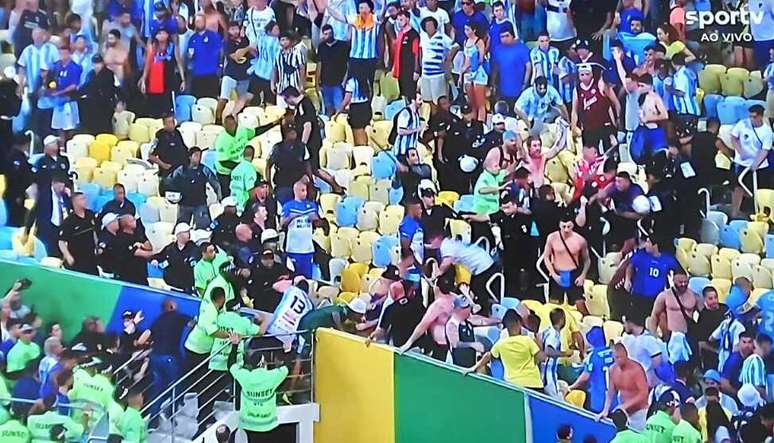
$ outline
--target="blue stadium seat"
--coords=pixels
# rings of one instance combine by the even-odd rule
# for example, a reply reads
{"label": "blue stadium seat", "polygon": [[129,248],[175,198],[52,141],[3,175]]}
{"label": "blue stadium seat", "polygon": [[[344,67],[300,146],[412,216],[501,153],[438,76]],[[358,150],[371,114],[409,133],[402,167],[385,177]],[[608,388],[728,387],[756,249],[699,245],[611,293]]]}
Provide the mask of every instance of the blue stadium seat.
{"label": "blue stadium seat", "polygon": [[734,125],[738,120],[737,116],[738,114],[737,108],[744,105],[744,100],[740,97],[728,97],[717,103],[717,113],[721,124],[728,125]]}
{"label": "blue stadium seat", "polygon": [[765,240],[765,248],[766,258],[774,258],[774,235],[770,234],[767,234]]}
{"label": "blue stadium seat", "polygon": [[725,98],[721,95],[717,94],[709,94],[704,97],[703,104],[704,102],[705,113],[707,118],[718,118],[718,104]]}
{"label": "blue stadium seat", "polygon": [[49,255],[47,252],[45,244],[39,239],[35,238],[34,241],[34,246],[33,250],[34,258],[36,262],[40,262],[41,260]]}
{"label": "blue stadium seat", "polygon": [[380,180],[394,177],[396,172],[396,165],[394,157],[389,153],[385,151],[381,151],[373,158],[371,168],[372,166],[372,173],[374,180]]}
{"label": "blue stadium seat", "polygon": [[392,121],[395,115],[399,112],[406,106],[403,100],[404,99],[400,99],[388,104],[385,108],[385,120]]}
{"label": "blue stadium seat", "polygon": [[6,260],[15,261],[18,259],[18,254],[17,256],[16,252],[11,249],[0,249],[0,259]]}
{"label": "blue stadium seat", "polygon": [[100,194],[101,190],[99,185],[95,183],[80,183],[78,186],[80,192],[83,192],[85,196],[87,208],[94,211],[97,210],[96,206],[98,198]]}
{"label": "blue stadium seat", "polygon": [[726,226],[722,227],[720,234],[720,242],[722,246],[734,249],[738,249],[742,246],[739,237],[739,232],[743,227],[747,225],[747,221],[743,220],[731,220]]}
{"label": "blue stadium seat", "polygon": [[4,250],[13,249],[13,244],[12,239],[14,234],[17,232],[18,228],[14,227],[0,227],[0,250]]}
{"label": "blue stadium seat", "polygon": [[398,188],[391,187],[389,191],[389,201],[390,205],[394,205],[399,204],[402,200],[404,195],[404,191],[402,187],[398,187]]}
{"label": "blue stadium seat", "polygon": [[474,196],[471,194],[467,194],[461,196],[454,204],[454,210],[457,212],[474,212],[473,209]]}
{"label": "blue stadium seat", "polygon": [[144,194],[138,193],[128,193],[126,197],[128,200],[132,202],[135,206],[135,208],[138,208],[146,202],[147,198]]}
{"label": "blue stadium seat", "polygon": [[215,169],[215,165],[217,157],[217,153],[212,149],[208,149],[202,153],[202,159],[201,163],[214,171]]}
{"label": "blue stadium seat", "polygon": [[110,194],[103,194],[99,196],[96,200],[95,205],[95,212],[100,212],[107,202],[111,201],[113,198],[112,193]]}
{"label": "blue stadium seat", "polygon": [[181,95],[175,97],[175,117],[178,123],[189,121],[191,120],[191,110],[192,106],[196,103],[196,97],[189,95]]}
{"label": "blue stadium seat", "polygon": [[689,288],[697,294],[701,295],[704,288],[710,285],[710,279],[703,277],[691,277],[689,280]]}
{"label": "blue stadium seat", "polygon": [[153,265],[150,261],[147,265],[147,268],[148,278],[163,278],[163,272],[161,268],[157,265]]}
{"label": "blue stadium seat", "polygon": [[373,263],[375,267],[385,267],[392,262],[392,252],[394,249],[399,247],[399,239],[395,236],[390,236],[384,235],[377,239],[372,246],[372,251]]}
{"label": "blue stadium seat", "polygon": [[339,227],[354,227],[357,221],[357,215],[361,207],[364,205],[365,201],[361,197],[348,196],[337,204],[336,213],[336,222]]}
{"label": "blue stadium seat", "polygon": [[7,222],[7,213],[6,206],[4,200],[0,200],[0,227],[5,226]]}

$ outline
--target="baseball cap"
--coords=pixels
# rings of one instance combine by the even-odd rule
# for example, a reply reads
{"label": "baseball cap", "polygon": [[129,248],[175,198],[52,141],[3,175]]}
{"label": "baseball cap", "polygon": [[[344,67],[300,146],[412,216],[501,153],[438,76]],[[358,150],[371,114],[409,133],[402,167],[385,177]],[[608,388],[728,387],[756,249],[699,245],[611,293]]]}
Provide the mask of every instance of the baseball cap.
{"label": "baseball cap", "polygon": [[122,318],[134,318],[135,314],[134,312],[130,310],[127,310],[122,313]]}
{"label": "baseball cap", "polygon": [[26,324],[26,323],[22,325],[20,329],[20,332],[29,332],[34,331],[35,328],[29,324]]}
{"label": "baseball cap", "polygon": [[58,144],[59,143],[59,139],[57,136],[53,135],[49,135],[44,138],[44,145],[54,144]]}
{"label": "baseball cap", "polygon": [[737,392],[737,396],[740,402],[744,407],[751,408],[756,408],[764,404],[764,402],[755,386],[749,383],[744,383]]}
{"label": "baseball cap", "polygon": [[102,226],[103,230],[107,226],[113,222],[118,220],[118,215],[114,213],[108,213],[103,216],[102,221]]}
{"label": "baseball cap", "polygon": [[221,203],[223,207],[232,206],[236,207],[237,206],[237,202],[235,198],[233,196],[229,196],[229,197],[224,198]]}
{"label": "baseball cap", "polygon": [[269,241],[276,240],[280,237],[275,229],[265,229],[261,234],[261,243],[265,243]]}
{"label": "baseball cap", "polygon": [[262,257],[264,258],[268,258],[272,259],[274,258],[274,254],[273,250],[269,249],[265,249],[262,253]]}
{"label": "baseball cap", "polygon": [[462,114],[468,114],[472,112],[473,110],[473,109],[470,104],[466,103],[460,107],[460,110]]}
{"label": "baseball cap", "polygon": [[386,267],[384,271],[382,272],[381,277],[391,281],[398,281],[400,280],[399,271],[397,267],[391,264]]}
{"label": "baseball cap", "polygon": [[189,224],[183,222],[178,224],[177,225],[174,230],[174,235],[178,235],[178,234],[186,232],[190,232],[191,228]]}
{"label": "baseball cap", "polygon": [[503,115],[498,113],[498,114],[493,115],[492,120],[492,124],[494,125],[501,124],[505,124],[506,120],[504,115],[503,117]]}
{"label": "baseball cap", "polygon": [[94,54],[96,55],[92,56],[92,62],[95,63],[103,63],[103,57],[99,54]]}
{"label": "baseball cap", "polygon": [[426,196],[432,193],[433,195],[437,194],[437,190],[435,184],[429,179],[422,179],[418,186],[419,194]]}
{"label": "baseball cap", "polygon": [[709,380],[713,381],[717,383],[720,383],[721,378],[720,374],[717,370],[713,369],[710,369],[705,372],[703,376],[704,381],[705,380]]}
{"label": "baseball cap", "polygon": [[678,394],[673,389],[669,389],[661,394],[658,399],[658,404],[674,407],[680,405],[680,398]]}
{"label": "baseball cap", "polygon": [[588,40],[583,39],[579,39],[575,42],[574,46],[576,50],[579,49],[589,49],[589,44]]}
{"label": "baseball cap", "polygon": [[365,314],[367,309],[367,303],[363,299],[358,297],[350,301],[347,305],[350,310],[356,313],[361,314]]}

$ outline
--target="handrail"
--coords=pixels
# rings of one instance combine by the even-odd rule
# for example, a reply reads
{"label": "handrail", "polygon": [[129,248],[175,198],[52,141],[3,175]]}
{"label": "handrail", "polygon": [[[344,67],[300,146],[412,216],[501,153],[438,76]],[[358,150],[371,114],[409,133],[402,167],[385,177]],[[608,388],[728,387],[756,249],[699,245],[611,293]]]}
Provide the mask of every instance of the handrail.
{"label": "handrail", "polygon": [[711,201],[711,197],[709,189],[705,188],[701,188],[697,191],[697,195],[700,195],[705,194],[705,209],[703,213],[702,212],[702,217],[706,217],[706,215],[710,210]]}
{"label": "handrail", "polygon": [[[754,170],[750,167],[746,167],[740,174],[738,178],[738,182],[740,186],[745,192],[748,196],[753,197],[754,201],[754,207],[757,214],[758,208],[758,204],[756,196],[757,188],[757,170]],[[751,172],[752,170],[753,176],[753,189],[752,191],[745,185],[743,181],[746,175]]]}
{"label": "handrail", "polygon": [[[491,299],[497,301],[495,302],[500,303],[502,299],[505,295],[505,278],[503,272],[496,272],[487,280],[486,285],[487,290]],[[496,295],[492,289],[492,285],[495,279],[500,279],[499,292],[499,297],[496,297]]]}
{"label": "handrail", "polygon": [[[90,402],[86,405],[77,402],[75,403],[56,404],[56,407],[70,408],[75,409],[85,409],[87,408],[93,411],[105,412],[104,408],[98,405],[96,405]],[[7,402],[12,402],[29,404],[33,405],[39,402],[41,400],[39,399],[34,400],[14,397],[10,397],[0,396],[0,402],[4,403]]]}

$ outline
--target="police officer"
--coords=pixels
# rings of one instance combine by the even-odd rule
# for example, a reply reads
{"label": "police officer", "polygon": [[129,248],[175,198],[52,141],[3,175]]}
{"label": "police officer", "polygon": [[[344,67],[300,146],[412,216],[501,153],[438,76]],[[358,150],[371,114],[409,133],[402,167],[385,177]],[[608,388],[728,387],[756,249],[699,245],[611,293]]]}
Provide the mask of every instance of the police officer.
{"label": "police officer", "polygon": [[178,206],[178,223],[183,222],[189,223],[193,217],[196,229],[204,229],[211,224],[208,206],[206,200],[206,185],[209,184],[215,192],[218,202],[222,199],[220,183],[214,172],[208,167],[201,163],[202,156],[201,149],[195,146],[189,149],[189,163],[175,169],[169,177],[170,188],[180,193],[180,200]]}
{"label": "police officer", "polygon": [[5,176],[6,188],[3,197],[7,211],[7,224],[10,226],[22,226],[25,219],[26,210],[24,206],[24,202],[26,197],[26,190],[33,182],[32,168],[28,161],[26,150],[29,138],[19,134],[14,140],[12,149],[9,150],[0,169]]}
{"label": "police officer", "polygon": [[223,213],[214,220],[210,226],[212,233],[211,241],[223,249],[227,251],[231,249],[231,245],[236,242],[236,238],[235,229],[240,222],[240,218],[237,214],[237,200],[232,196],[224,198],[221,203],[224,209]]}
{"label": "police officer", "polygon": [[120,230],[115,240],[117,244],[116,249],[117,254],[114,268],[117,278],[123,281],[144,285],[148,285],[147,262],[153,255],[152,247],[144,232],[137,229],[137,222],[133,215],[124,215],[119,218]]}
{"label": "police officer", "polygon": [[[67,157],[60,155],[59,142],[59,138],[53,135],[49,135],[44,140],[44,151],[43,156],[38,159],[33,168],[35,182],[38,188],[38,192],[48,193],[51,186],[52,177],[56,173],[67,175],[70,169],[70,164]],[[68,181],[67,186],[72,185]]]}
{"label": "police officer", "polygon": [[[506,129],[505,118],[502,114],[494,114],[492,118],[492,130],[486,133],[483,137],[478,148],[485,155],[491,148],[500,147],[503,143],[503,135]],[[483,159],[483,156],[479,157]]]}
{"label": "police officer", "polygon": [[64,221],[59,232],[59,248],[64,259],[64,266],[68,269],[98,276],[96,253],[96,227],[95,214],[86,208],[86,199],[84,194],[76,191],[71,198],[73,211]]}
{"label": "police officer", "polygon": [[157,254],[153,258],[163,270],[163,275],[164,281],[174,289],[193,294],[194,292],[194,267],[201,257],[199,247],[191,240],[190,233],[190,226],[185,223],[180,223],[174,228],[175,241],[166,246]]}
{"label": "police officer", "polygon": [[104,273],[112,275],[116,273],[115,265],[116,267],[117,252],[116,248],[118,245],[117,238],[120,228],[117,214],[113,213],[107,213],[102,218],[101,225],[102,229],[98,236],[98,246],[97,251],[98,259],[98,263]]}
{"label": "police officer", "polygon": [[166,184],[165,180],[175,169],[188,163],[188,149],[180,132],[177,128],[174,115],[166,113],[163,117],[163,127],[155,135],[154,147],[149,156],[149,161],[154,164],[158,165],[159,169],[160,187],[162,192]]}
{"label": "police officer", "polygon": [[480,160],[472,170],[464,171],[461,167],[459,160],[463,155],[479,158],[476,151],[482,141],[484,133],[483,123],[476,119],[475,111],[468,103],[461,107],[463,119],[452,124],[447,136],[444,150],[445,156],[449,163],[449,169],[452,173],[448,185],[448,189],[457,192],[461,195],[470,193],[474,183],[481,171]]}

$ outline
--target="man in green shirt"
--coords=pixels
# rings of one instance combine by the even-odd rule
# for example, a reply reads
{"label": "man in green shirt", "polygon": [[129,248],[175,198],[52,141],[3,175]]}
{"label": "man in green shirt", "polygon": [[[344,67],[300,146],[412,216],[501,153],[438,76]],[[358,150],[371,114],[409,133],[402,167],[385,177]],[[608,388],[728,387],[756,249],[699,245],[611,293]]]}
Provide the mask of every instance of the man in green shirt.
{"label": "man in green shirt", "polygon": [[223,118],[223,124],[224,130],[217,136],[214,146],[217,154],[215,168],[221,187],[224,197],[228,196],[227,192],[230,188],[230,176],[232,171],[241,159],[244,148],[255,135],[255,130],[250,128],[237,128],[237,123],[236,119],[233,115],[229,115]]}
{"label": "man in green shirt", "polygon": [[484,169],[479,176],[474,187],[474,210],[476,214],[483,215],[493,214],[499,210],[499,194],[506,176],[506,171],[501,169],[497,150],[493,149],[487,155],[484,161]]}
{"label": "man in green shirt", "polygon": [[662,394],[659,398],[657,404],[658,410],[650,417],[647,420],[644,434],[650,443],[671,443],[673,431],[676,425],[673,419],[674,412],[679,404],[679,397],[677,393],[670,389]]}
{"label": "man in green shirt", "polygon": [[[99,408],[105,412],[112,402],[115,389],[111,381],[103,372],[108,372],[112,369],[108,363],[103,361],[97,357],[92,357],[91,360],[84,363],[75,368],[73,372],[73,386],[68,395],[70,401],[74,402],[79,401],[86,402]],[[75,409],[73,416],[76,421],[80,421],[81,409]],[[91,415],[92,420],[91,424],[94,425],[97,419],[96,415]]]}
{"label": "man in green shirt", "polygon": [[203,296],[209,283],[218,276],[221,265],[230,261],[229,256],[215,245],[206,241],[201,247],[201,252],[202,258],[196,264],[193,269],[194,275],[194,285],[199,295]]}
{"label": "man in green shirt", "polygon": [[0,442],[5,443],[30,443],[30,433],[26,426],[18,418],[14,418],[0,425]]}
{"label": "man in green shirt", "polygon": [[40,345],[32,341],[35,335],[35,330],[30,324],[23,324],[20,330],[21,334],[18,340],[7,354],[6,361],[7,361],[6,372],[10,374],[22,371],[26,367],[27,363],[39,357],[41,353]]}
{"label": "man in green shirt", "polygon": [[298,331],[306,331],[301,338],[302,339],[300,354],[307,357],[311,349],[311,342],[315,330],[319,328],[333,328],[340,331],[344,331],[344,321],[349,320],[357,324],[361,322],[367,309],[367,303],[362,298],[356,297],[346,305],[338,305],[336,304],[322,307],[312,310],[304,315],[299,322]]}
{"label": "man in green shirt", "polygon": [[89,414],[85,413],[81,415],[81,425],[68,416],[59,414],[54,406],[56,399],[55,395],[47,399],[43,399],[42,403],[45,410],[42,414],[30,415],[27,419],[27,426],[33,443],[47,443],[52,442],[51,435],[52,428],[58,425],[64,426],[65,431],[65,441],[81,440],[84,432],[88,427],[89,421]]}
{"label": "man in green shirt", "polygon": [[702,439],[699,422],[699,416],[697,407],[692,403],[686,403],[680,407],[680,421],[675,427],[672,434],[672,443],[702,443]]}
{"label": "man in green shirt", "polygon": [[249,145],[244,148],[243,157],[231,173],[230,190],[230,195],[236,199],[238,212],[241,214],[245,210],[245,205],[250,198],[250,192],[255,186],[258,176],[256,169],[252,162],[254,157],[255,148]]}
{"label": "man in green shirt", "polygon": [[627,428],[628,417],[625,411],[621,409],[617,409],[609,416],[616,428],[616,435],[609,443],[647,443],[650,441],[643,435]]}
{"label": "man in green shirt", "polygon": [[[276,390],[286,378],[289,372],[287,366],[282,366],[272,369],[267,369],[263,353],[259,352],[247,353],[244,364],[237,361],[237,347],[233,346],[228,360],[231,374],[241,389],[240,400],[240,427],[246,432],[248,442],[259,441],[272,441],[272,434],[278,427],[277,413]],[[237,335],[231,335],[231,344],[237,344],[241,340]]]}
{"label": "man in green shirt", "polygon": [[119,386],[116,397],[116,402],[125,409],[118,422],[118,430],[124,442],[131,443],[145,443],[148,441],[146,424],[140,412],[143,406],[144,399],[142,390],[140,384],[135,384],[128,388]]}
{"label": "man in green shirt", "polygon": [[[216,322],[219,331],[240,336],[242,338],[260,335],[261,331],[260,326],[251,319],[243,316],[239,312],[240,304],[238,299],[233,299],[226,302],[225,310],[219,313]],[[212,349],[210,354],[209,369],[224,372],[228,371],[228,366],[227,361],[231,350],[229,338],[216,338],[213,343]],[[244,341],[240,341],[238,348],[238,361],[242,360],[244,356]],[[256,319],[260,320],[260,316]]]}

